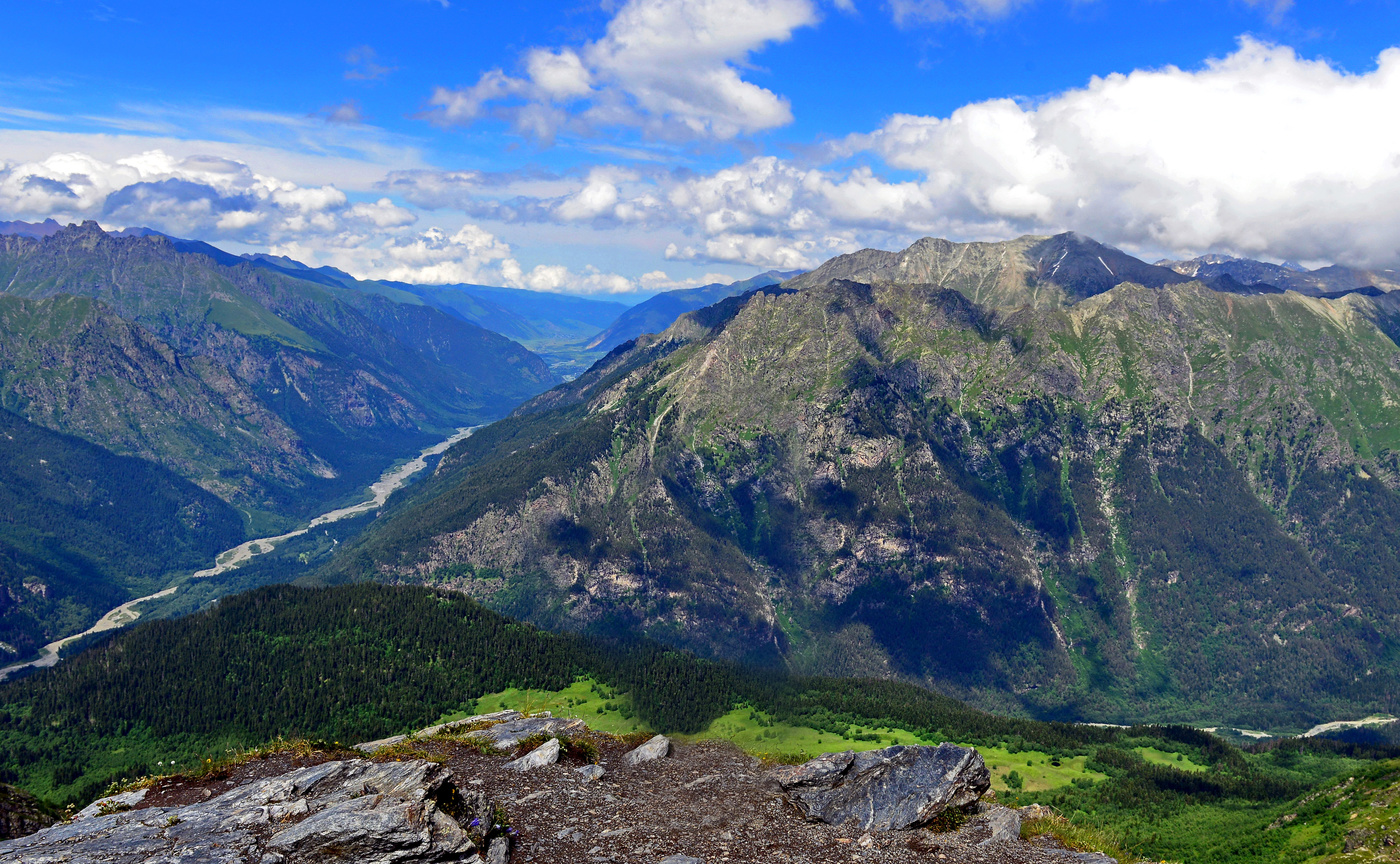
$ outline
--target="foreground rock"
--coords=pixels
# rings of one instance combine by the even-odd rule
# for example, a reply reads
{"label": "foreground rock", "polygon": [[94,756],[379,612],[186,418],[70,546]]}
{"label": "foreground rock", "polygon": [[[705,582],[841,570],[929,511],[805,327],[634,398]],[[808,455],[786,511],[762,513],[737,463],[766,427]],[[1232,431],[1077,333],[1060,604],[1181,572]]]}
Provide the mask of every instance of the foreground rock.
{"label": "foreground rock", "polygon": [[554,738],[537,747],[527,754],[509,763],[509,767],[522,772],[557,763],[560,752],[560,739]]}
{"label": "foreground rock", "polygon": [[503,858],[510,840],[503,836],[491,837],[493,806],[481,792],[460,793],[449,770],[428,761],[375,763],[359,759],[328,762],[238,786],[193,805],[107,811],[133,805],[112,799],[96,803],[88,816],[0,845],[0,862],[114,864],[162,861],[259,862],[263,864],[338,859],[374,864],[480,861],[486,856],[492,841],[502,844],[498,857]]}
{"label": "foreground rock", "polygon": [[798,766],[785,766],[769,772],[769,781],[808,818],[838,826],[853,825],[864,830],[910,829],[927,825],[948,809],[973,806],[990,787],[990,774],[977,751],[945,743],[935,747],[898,745],[857,754],[851,751],[828,754]]}

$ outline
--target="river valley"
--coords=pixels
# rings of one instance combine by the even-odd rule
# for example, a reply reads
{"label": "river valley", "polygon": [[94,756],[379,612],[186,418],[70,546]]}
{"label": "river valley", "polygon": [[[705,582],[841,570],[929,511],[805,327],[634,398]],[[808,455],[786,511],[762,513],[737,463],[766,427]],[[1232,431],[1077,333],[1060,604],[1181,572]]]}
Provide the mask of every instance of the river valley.
{"label": "river valley", "polygon": [[214,566],[177,579],[175,583],[153,594],[127,601],[109,611],[88,629],[53,641],[44,646],[36,659],[0,668],[0,681],[4,681],[16,672],[29,667],[44,668],[56,665],[64,647],[87,636],[121,628],[134,623],[140,616],[138,605],[175,594],[186,578],[199,579],[221,574],[240,566],[258,555],[267,553],[286,540],[306,534],[311,529],[377,510],[384,505],[388,498],[427,466],[427,460],[442,453],[471,434],[477,427],[461,427],[451,436],[426,448],[411,460],[387,469],[368,489],[369,498],[359,503],[327,512],[313,518],[305,527],[280,535],[250,539],[217,555]]}

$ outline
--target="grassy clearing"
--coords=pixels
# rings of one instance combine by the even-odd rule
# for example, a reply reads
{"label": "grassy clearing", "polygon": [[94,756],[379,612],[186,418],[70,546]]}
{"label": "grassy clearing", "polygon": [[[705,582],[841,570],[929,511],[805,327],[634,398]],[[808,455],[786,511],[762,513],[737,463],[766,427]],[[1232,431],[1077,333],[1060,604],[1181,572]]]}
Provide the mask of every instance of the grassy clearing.
{"label": "grassy clearing", "polygon": [[1189,772],[1203,772],[1207,770],[1207,766],[1198,764],[1182,754],[1168,752],[1149,747],[1135,747],[1134,751],[1143,757],[1147,763],[1166,766]]}
{"label": "grassy clearing", "polygon": [[481,697],[470,711],[446,716],[437,722],[445,722],[477,714],[484,714],[509,709],[529,714],[549,710],[554,716],[582,718],[591,729],[611,734],[625,735],[647,730],[643,723],[636,718],[631,701],[625,694],[617,694],[587,679],[578,681],[563,690],[553,691],[511,689]]}
{"label": "grassy clearing", "polygon": [[[1014,752],[998,747],[978,747],[992,774],[992,786],[997,791],[1040,792],[1056,789],[1080,781],[1096,782],[1106,779],[1106,775],[1086,768],[1087,756],[1057,757],[1043,752],[1030,750]],[[1013,781],[1007,781],[1013,770],[1021,780],[1020,788],[1016,787]]]}

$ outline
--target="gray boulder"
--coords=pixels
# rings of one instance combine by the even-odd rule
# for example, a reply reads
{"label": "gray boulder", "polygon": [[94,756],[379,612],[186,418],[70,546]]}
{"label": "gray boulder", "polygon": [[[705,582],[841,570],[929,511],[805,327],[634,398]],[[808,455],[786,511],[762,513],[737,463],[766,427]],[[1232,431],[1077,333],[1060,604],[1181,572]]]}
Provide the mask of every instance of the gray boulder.
{"label": "gray boulder", "polygon": [[474,818],[490,832],[491,803],[480,792],[464,796],[456,789],[450,770],[426,761],[375,764],[360,759],[325,763],[242,785],[204,801],[181,807],[153,807],[94,815],[0,844],[0,862],[110,864],[135,864],[153,861],[249,862],[308,861],[339,857],[367,864],[407,864],[474,861],[480,853],[469,825]]}
{"label": "gray boulder", "polygon": [[990,836],[986,839],[981,841],[979,845],[987,845],[1017,841],[1021,840],[1021,815],[1017,810],[1000,806],[993,806],[979,818],[990,831]]}
{"label": "gray boulder", "polygon": [[977,751],[945,743],[935,747],[898,745],[857,754],[852,751],[824,755],[799,766],[784,766],[770,772],[766,779],[809,819],[839,826],[853,823],[860,829],[894,830],[921,827],[949,808],[965,808],[976,803],[990,785],[990,773]]}
{"label": "gray boulder", "polygon": [[560,742],[558,738],[553,738],[540,745],[525,755],[508,763],[508,767],[521,772],[527,771],[557,763],[560,752]]}
{"label": "gray boulder", "polygon": [[645,762],[663,758],[669,754],[671,747],[670,739],[663,735],[657,735],[626,754],[623,759],[627,765],[632,766]]}
{"label": "gray boulder", "polygon": [[585,782],[591,782],[600,779],[606,772],[600,765],[594,764],[590,764],[575,769],[575,771],[583,777]]}

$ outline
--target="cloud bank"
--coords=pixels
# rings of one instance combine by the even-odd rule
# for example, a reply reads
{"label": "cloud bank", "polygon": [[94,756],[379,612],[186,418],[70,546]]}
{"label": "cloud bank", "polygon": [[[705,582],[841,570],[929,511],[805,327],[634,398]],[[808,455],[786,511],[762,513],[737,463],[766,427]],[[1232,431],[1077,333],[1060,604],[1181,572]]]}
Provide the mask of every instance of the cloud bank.
{"label": "cloud bank", "polygon": [[[1400,71],[1400,47],[1380,54],[1375,70],[1353,75],[1323,61],[1300,58],[1292,49],[1243,38],[1235,52],[1193,71],[1172,67],[1094,78],[1088,85],[1034,103],[1000,99],[966,105],[946,117],[895,115],[871,133],[853,135],[829,147],[826,163],[759,156],[703,175],[597,166],[561,194],[495,196],[486,177],[421,172],[392,175],[392,184],[410,200],[458,208],[504,221],[679,228],[692,240],[668,246],[667,257],[773,267],[812,266],[828,256],[869,244],[899,244],[930,233],[960,239],[998,239],[1019,234],[1075,230],[1134,249],[1188,253],[1216,250],[1280,259],[1333,260],[1372,266],[1395,263],[1400,255]],[[866,164],[838,171],[829,165],[849,158]],[[891,168],[909,179],[890,180]]]}

